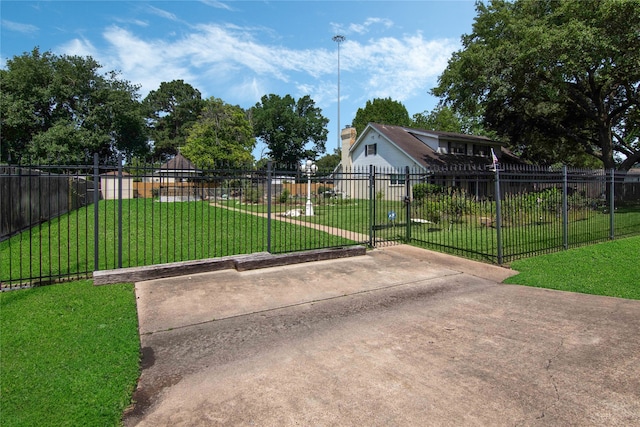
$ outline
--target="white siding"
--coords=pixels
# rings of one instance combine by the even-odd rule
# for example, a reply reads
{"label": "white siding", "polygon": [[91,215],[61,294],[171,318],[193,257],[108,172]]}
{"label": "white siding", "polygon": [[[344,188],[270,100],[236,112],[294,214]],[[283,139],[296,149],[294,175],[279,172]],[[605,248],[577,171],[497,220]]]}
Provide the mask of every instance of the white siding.
{"label": "white siding", "polygon": [[[367,170],[371,165],[375,166],[377,171],[378,177],[376,192],[381,192],[385,200],[402,200],[404,196],[404,184],[398,184],[392,185],[391,180],[395,172],[404,173],[405,165],[413,168],[422,166],[379,133],[371,129],[351,152],[353,171],[359,171]],[[368,181],[352,181],[348,192],[350,197],[356,197],[368,194]],[[366,145],[376,144],[376,155],[365,155],[366,151]]]}
{"label": "white siding", "polygon": [[[371,164],[377,168],[387,168],[400,167],[408,165],[412,167],[419,165],[393,144],[377,132],[371,130],[358,145],[354,149],[351,154],[353,168],[357,169],[368,168]],[[371,144],[376,144],[376,155],[366,155],[366,146]]]}

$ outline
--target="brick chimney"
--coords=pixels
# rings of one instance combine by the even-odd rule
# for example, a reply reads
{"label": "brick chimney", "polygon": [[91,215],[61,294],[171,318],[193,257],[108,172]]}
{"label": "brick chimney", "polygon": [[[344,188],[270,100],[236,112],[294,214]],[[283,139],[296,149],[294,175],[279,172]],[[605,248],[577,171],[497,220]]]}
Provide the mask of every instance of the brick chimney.
{"label": "brick chimney", "polygon": [[357,136],[355,127],[347,126],[341,132],[341,145],[342,149],[341,156],[341,162],[343,170],[350,170],[352,166],[351,160],[349,156],[349,151],[351,147],[355,142]]}

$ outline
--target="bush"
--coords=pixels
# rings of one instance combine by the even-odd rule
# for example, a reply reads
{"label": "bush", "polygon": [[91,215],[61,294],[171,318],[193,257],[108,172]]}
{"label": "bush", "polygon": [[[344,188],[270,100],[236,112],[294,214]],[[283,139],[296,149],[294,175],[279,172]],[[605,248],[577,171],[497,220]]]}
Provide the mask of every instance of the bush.
{"label": "bush", "polygon": [[244,190],[244,199],[243,197],[244,202],[249,203],[259,203],[262,201],[263,197],[263,193],[260,189],[256,188],[248,188]]}
{"label": "bush", "polygon": [[439,194],[444,192],[444,187],[438,185],[426,183],[420,183],[413,186],[412,193],[414,200],[419,201],[424,200],[428,195],[433,194]]}
{"label": "bush", "polygon": [[318,196],[320,196],[326,199],[326,198],[330,198],[334,196],[333,189],[328,186],[324,186],[320,185],[322,186],[318,186],[317,191]]}
{"label": "bush", "polygon": [[287,202],[290,196],[290,192],[289,190],[285,188],[281,193],[279,197],[279,202],[283,204]]}

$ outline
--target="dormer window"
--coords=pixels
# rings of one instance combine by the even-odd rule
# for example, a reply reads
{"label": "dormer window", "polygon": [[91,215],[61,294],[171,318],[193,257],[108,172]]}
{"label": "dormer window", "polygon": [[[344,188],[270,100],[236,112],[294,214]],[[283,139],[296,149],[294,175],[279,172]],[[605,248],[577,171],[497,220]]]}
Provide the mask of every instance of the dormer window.
{"label": "dormer window", "polygon": [[490,147],[482,145],[474,145],[473,148],[473,153],[475,156],[488,157],[489,157],[490,151]]}
{"label": "dormer window", "polygon": [[457,142],[450,142],[450,146],[449,151],[452,154],[460,154],[462,155],[466,154],[466,145],[465,143]]}

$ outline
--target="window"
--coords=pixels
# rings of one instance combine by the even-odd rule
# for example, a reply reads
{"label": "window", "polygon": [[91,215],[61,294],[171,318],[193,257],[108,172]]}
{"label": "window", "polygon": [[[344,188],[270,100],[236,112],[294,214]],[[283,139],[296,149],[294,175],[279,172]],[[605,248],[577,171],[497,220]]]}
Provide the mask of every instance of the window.
{"label": "window", "polygon": [[475,156],[488,157],[490,152],[490,148],[488,146],[478,145],[474,145],[473,148],[473,153]]}
{"label": "window", "polygon": [[368,144],[367,146],[366,144],[365,155],[365,156],[376,155],[377,153],[377,144]]}
{"label": "window", "polygon": [[466,154],[466,145],[465,143],[457,142],[451,142],[450,144],[450,148],[449,152],[452,154]]}
{"label": "window", "polygon": [[391,174],[390,177],[390,185],[404,185],[405,183],[405,175],[403,174]]}

